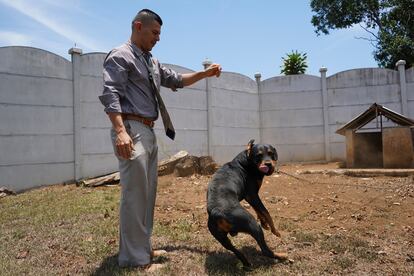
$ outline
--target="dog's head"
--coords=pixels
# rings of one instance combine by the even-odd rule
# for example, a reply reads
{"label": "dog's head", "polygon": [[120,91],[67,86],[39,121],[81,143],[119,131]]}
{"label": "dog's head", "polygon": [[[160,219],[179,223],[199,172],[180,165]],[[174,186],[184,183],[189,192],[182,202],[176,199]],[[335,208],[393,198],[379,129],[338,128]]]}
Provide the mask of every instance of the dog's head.
{"label": "dog's head", "polygon": [[247,155],[249,160],[257,167],[258,171],[268,176],[272,174],[275,170],[275,167],[278,159],[278,155],[276,149],[272,146],[268,144],[255,144],[253,139],[248,142],[247,148]]}

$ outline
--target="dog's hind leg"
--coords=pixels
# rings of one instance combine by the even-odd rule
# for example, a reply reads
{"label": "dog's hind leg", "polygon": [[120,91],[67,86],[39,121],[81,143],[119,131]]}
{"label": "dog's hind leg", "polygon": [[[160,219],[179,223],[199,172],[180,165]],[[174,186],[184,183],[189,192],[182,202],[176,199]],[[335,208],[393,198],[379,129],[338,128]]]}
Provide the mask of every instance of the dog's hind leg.
{"label": "dog's hind leg", "polygon": [[257,242],[261,249],[262,253],[266,256],[271,258],[275,258],[275,256],[273,252],[267,245],[264,238],[264,234],[262,228],[256,222],[251,224],[250,225],[250,232],[249,232],[251,235]]}
{"label": "dog's hind leg", "polygon": [[238,223],[237,227],[238,231],[250,234],[257,242],[261,250],[264,255],[271,258],[275,258],[275,256],[271,249],[267,245],[264,238],[264,234],[262,229],[253,216],[243,208],[236,208],[232,213],[233,216],[237,218]]}
{"label": "dog's hind leg", "polygon": [[244,267],[250,267],[251,265],[243,254],[238,250],[237,250],[231,242],[227,235],[229,233],[220,230],[217,225],[217,221],[213,220],[209,218],[208,222],[208,226],[210,233],[214,236],[216,240],[220,242],[221,245],[228,250],[232,251],[243,264]]}

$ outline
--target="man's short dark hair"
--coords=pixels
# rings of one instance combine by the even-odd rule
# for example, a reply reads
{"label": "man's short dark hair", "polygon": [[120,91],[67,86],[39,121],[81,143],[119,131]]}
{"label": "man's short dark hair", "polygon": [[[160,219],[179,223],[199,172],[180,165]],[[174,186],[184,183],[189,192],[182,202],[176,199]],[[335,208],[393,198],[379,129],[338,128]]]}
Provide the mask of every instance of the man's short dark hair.
{"label": "man's short dark hair", "polygon": [[139,21],[143,23],[141,24],[146,24],[150,23],[154,20],[157,21],[161,27],[163,23],[161,17],[156,13],[151,10],[147,9],[141,9],[136,15],[132,21],[132,29],[134,25],[134,22]]}

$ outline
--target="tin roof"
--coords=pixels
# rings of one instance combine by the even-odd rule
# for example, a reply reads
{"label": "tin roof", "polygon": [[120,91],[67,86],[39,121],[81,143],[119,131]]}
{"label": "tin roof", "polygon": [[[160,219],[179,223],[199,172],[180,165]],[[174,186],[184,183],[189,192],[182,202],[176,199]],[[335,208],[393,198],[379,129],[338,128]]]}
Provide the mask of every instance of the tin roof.
{"label": "tin roof", "polygon": [[337,130],[336,133],[341,135],[345,135],[346,130],[351,129],[358,129],[364,126],[377,117],[381,115],[386,117],[395,123],[404,126],[414,126],[414,120],[404,116],[385,107],[376,103],[372,104],[367,110],[359,115]]}

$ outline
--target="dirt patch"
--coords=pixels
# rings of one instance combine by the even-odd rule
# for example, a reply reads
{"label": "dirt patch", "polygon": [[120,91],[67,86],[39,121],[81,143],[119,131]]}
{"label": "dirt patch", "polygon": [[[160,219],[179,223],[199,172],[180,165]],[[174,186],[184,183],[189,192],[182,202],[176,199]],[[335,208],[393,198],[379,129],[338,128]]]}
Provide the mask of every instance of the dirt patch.
{"label": "dirt patch", "polygon": [[[273,217],[276,225],[282,234],[282,239],[278,239],[269,232],[265,232],[267,242],[274,251],[287,252],[294,263],[274,264],[260,256],[256,243],[248,236],[242,234],[231,239],[256,265],[256,269],[275,272],[311,274],[382,274],[405,275],[414,273],[414,182],[412,177],[355,177],[317,173],[302,175],[298,171],[338,169],[336,162],[327,164],[291,165],[282,166],[280,170],[292,175],[278,174],[265,178],[260,194],[265,205]],[[210,235],[206,226],[206,188],[210,177],[202,176],[194,176],[186,178],[177,178],[170,176],[162,176],[159,181],[159,190],[156,207],[156,220],[161,226],[186,227],[192,232],[190,237],[183,237],[172,244],[170,239],[156,235],[154,241],[156,245],[172,250],[171,261],[178,264],[193,259],[195,251],[206,257],[206,264],[211,260],[211,252],[217,252],[215,262],[222,263],[222,267],[211,268],[208,274],[233,273],[239,271],[224,267],[230,265],[239,266],[236,258],[217,243]],[[245,201],[241,204],[254,214]],[[171,273],[180,273],[172,267]]]}
{"label": "dirt patch", "polygon": [[[336,163],[306,165],[289,164],[280,168],[284,174],[276,174],[265,178],[260,195],[283,238],[278,238],[265,230],[265,238],[274,252],[286,252],[291,262],[279,262],[262,256],[258,246],[250,235],[240,234],[230,239],[247,257],[253,266],[252,271],[246,272],[237,258],[230,252],[224,249],[210,234],[207,228],[206,191],[210,176],[175,177],[171,175],[159,177],[153,237],[153,247],[168,250],[167,256],[155,260],[166,265],[159,275],[408,275],[414,275],[414,177],[393,177],[389,176],[367,177],[353,177],[342,174],[328,174],[327,170],[339,169]],[[142,275],[141,271],[117,267],[120,186],[116,185],[89,188],[72,185],[56,185],[0,198],[0,275]],[[241,204],[254,215],[253,209],[245,202]],[[308,170],[313,174],[299,174]]]}

